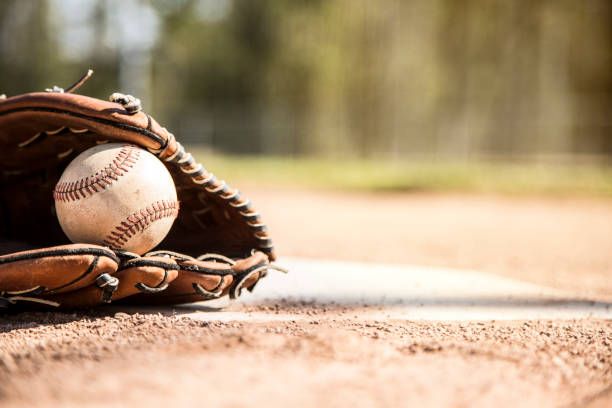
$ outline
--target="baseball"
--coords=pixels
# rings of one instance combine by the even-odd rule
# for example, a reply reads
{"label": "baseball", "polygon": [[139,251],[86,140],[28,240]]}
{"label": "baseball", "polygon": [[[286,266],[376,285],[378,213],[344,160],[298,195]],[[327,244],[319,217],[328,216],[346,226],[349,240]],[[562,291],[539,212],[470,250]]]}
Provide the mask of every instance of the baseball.
{"label": "baseball", "polygon": [[104,245],[116,250],[121,250],[142,254],[152,249],[164,239],[178,214],[179,205],[174,184],[171,176],[162,162],[149,152],[133,145],[115,143],[95,146],[81,153],[65,169],[54,190],[54,198],[57,217],[64,232],[72,242]]}

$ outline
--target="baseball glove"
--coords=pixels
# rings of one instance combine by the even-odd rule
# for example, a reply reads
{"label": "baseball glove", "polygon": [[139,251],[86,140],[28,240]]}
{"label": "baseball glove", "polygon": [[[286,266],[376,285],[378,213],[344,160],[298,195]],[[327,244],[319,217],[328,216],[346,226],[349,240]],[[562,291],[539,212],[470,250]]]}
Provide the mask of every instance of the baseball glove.
{"label": "baseball glove", "polygon": [[[269,269],[284,270],[270,263],[275,257],[268,233],[258,214],[240,193],[204,169],[169,132],[141,110],[140,101],[130,95],[112,94],[109,102],[71,93],[92,75],[92,70],[67,90],[55,87],[44,92],[26,94],[8,98],[0,94],[0,308],[19,307],[82,308],[115,301],[149,303],[182,303],[219,298],[225,295],[236,298],[243,288],[251,290]],[[153,153],[166,165],[174,180],[181,209],[171,231],[159,247],[168,249],[151,252],[141,256],[123,251],[118,247],[106,247],[84,243],[70,244],[62,231],[54,212],[53,190],[67,164],[82,151],[99,143],[122,142],[137,145]]]}

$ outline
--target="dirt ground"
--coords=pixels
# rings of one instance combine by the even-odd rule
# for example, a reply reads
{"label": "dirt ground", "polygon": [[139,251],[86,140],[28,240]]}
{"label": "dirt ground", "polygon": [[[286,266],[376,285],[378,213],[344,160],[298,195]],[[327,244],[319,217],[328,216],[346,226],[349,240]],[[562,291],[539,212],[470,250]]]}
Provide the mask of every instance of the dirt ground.
{"label": "dirt ground", "polygon": [[[367,320],[362,308],[288,301],[248,307],[234,302],[232,310],[270,315],[289,314],[296,319],[240,322],[200,322],[184,317],[182,307],[150,314],[103,309],[73,313],[23,313],[0,316],[0,407],[49,406],[283,406],[369,407],[374,406],[445,406],[612,407],[612,321],[597,320],[446,322]],[[297,256],[354,260],[375,263],[401,263],[476,269],[572,291],[578,295],[612,300],[612,200],[444,195],[375,195],[276,190],[248,186],[242,190],[261,212],[272,233],[280,256]],[[268,279],[283,279],[282,275],[271,274]]]}

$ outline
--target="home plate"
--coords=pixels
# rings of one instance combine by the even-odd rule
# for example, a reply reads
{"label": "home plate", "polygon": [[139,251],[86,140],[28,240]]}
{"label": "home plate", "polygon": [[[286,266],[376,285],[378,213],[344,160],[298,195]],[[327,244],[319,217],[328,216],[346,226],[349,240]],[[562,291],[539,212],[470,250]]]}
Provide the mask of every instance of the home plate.
{"label": "home plate", "polygon": [[268,276],[260,281],[253,292],[243,291],[242,295],[230,308],[222,309],[230,303],[226,300],[203,302],[175,307],[174,311],[181,311],[184,315],[198,320],[213,321],[246,321],[295,320],[309,316],[259,312],[240,312],[241,305],[251,306],[279,302],[310,302],[354,307],[359,310],[358,318],[364,319],[453,320],[573,319],[593,318],[612,319],[612,304],[591,299],[578,298],[558,290],[480,272],[427,267],[355,263],[292,258],[284,258],[277,263],[290,270],[286,275],[270,270]]}

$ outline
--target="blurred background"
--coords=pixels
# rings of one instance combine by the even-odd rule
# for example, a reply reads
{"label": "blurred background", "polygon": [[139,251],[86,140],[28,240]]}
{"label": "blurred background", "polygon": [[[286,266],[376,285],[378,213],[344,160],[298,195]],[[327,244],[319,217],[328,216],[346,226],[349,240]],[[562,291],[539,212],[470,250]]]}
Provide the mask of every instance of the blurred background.
{"label": "blurred background", "polygon": [[309,0],[96,0],[1,0],[0,5],[0,92],[9,96],[74,83],[90,66],[96,73],[78,92],[105,99],[113,92],[131,93],[142,99],[144,108],[211,166],[229,177],[325,187],[374,190],[448,190],[612,194],[612,2],[605,0]]}

